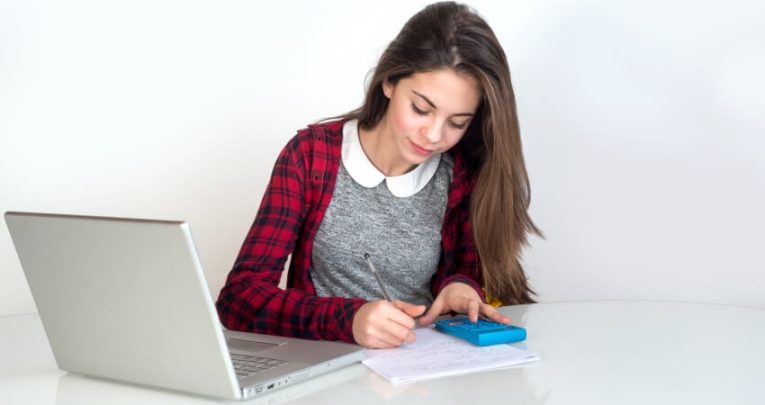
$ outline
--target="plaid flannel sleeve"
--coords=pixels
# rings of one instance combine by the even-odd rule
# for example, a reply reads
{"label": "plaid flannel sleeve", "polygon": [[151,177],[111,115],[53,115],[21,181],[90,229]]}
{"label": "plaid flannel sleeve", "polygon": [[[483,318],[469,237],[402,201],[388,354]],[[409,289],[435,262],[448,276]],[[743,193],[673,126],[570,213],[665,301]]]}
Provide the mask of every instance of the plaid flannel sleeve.
{"label": "plaid flannel sleeve", "polygon": [[317,297],[313,294],[299,289],[281,290],[278,285],[287,258],[293,251],[307,215],[306,192],[307,170],[303,153],[309,141],[297,134],[284,149],[278,157],[268,186],[253,224],[247,235],[233,268],[227,278],[216,304],[221,322],[229,329],[296,337],[354,342],[352,334],[352,320],[358,308],[367,301],[334,297]]}

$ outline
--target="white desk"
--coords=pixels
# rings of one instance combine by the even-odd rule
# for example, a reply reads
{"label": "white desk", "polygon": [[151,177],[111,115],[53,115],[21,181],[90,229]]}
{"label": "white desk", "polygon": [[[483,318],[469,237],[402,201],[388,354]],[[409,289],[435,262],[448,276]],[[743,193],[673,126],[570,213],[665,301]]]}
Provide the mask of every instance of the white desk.
{"label": "white desk", "polygon": [[[529,333],[528,348],[541,354],[542,360],[523,367],[434,380],[410,385],[393,386],[359,364],[244,403],[265,404],[373,404],[393,402],[399,404],[587,404],[695,404],[765,404],[765,311],[715,305],[645,302],[581,302],[522,306],[502,309],[516,323],[526,326]],[[0,317],[0,404],[197,404],[222,402],[172,392],[115,383],[63,372],[57,369],[38,317],[34,315]]]}

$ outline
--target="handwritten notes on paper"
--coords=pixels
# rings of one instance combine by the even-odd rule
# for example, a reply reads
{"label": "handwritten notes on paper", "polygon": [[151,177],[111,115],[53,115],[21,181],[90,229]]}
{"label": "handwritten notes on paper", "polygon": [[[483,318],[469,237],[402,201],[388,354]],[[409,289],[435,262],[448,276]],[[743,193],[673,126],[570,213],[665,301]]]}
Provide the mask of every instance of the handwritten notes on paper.
{"label": "handwritten notes on paper", "polygon": [[539,360],[538,354],[507,345],[499,345],[479,347],[457,338],[439,332],[432,328],[419,328],[415,330],[417,342],[392,349],[366,349],[363,364],[395,384],[406,383],[448,376],[458,375],[491,369],[504,368]]}

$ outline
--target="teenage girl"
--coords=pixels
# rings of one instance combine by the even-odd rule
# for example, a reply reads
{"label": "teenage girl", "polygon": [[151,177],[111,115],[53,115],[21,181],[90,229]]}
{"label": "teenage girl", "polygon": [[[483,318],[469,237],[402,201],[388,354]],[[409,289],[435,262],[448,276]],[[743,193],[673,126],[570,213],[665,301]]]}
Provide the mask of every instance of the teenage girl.
{"label": "teenage girl", "polygon": [[[506,56],[491,28],[476,12],[464,5],[446,2],[429,5],[411,18],[381,56],[361,107],[351,112],[299,131],[280,153],[257,215],[217,301],[221,321],[229,329],[307,338],[349,341],[371,348],[393,347],[415,340],[414,326],[431,324],[441,313],[465,313],[475,322],[480,314],[497,322],[510,323],[486,298],[509,305],[535,302],[518,257],[529,233],[540,233],[528,215],[529,183],[524,161],[513,90]],[[385,300],[364,255],[373,262],[392,300]],[[291,254],[286,290],[278,287],[285,262]]]}

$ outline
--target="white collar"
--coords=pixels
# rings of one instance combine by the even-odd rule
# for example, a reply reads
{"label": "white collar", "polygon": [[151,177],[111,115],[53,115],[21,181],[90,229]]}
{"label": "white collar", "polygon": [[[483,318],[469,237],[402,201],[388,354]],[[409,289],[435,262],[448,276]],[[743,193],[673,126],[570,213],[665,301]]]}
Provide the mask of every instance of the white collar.
{"label": "white collar", "polygon": [[355,182],[367,188],[374,188],[385,180],[387,187],[394,196],[401,198],[410,197],[424,188],[436,172],[441,158],[441,154],[436,154],[407,173],[397,176],[386,176],[373,165],[362,148],[359,138],[358,127],[358,120],[349,120],[343,125],[342,161],[346,169]]}

